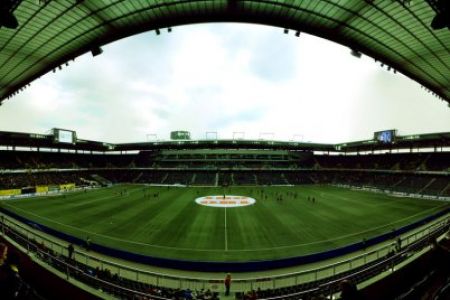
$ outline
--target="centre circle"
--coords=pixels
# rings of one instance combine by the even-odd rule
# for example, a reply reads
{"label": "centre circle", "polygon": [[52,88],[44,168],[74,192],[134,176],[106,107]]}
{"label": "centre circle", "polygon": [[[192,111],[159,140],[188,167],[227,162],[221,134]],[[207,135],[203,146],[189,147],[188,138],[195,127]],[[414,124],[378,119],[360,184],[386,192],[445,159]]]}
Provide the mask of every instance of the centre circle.
{"label": "centre circle", "polygon": [[210,195],[212,196],[207,196],[196,198],[195,202],[200,205],[214,207],[228,208],[248,206],[256,203],[256,200],[253,198],[245,196],[229,195]]}

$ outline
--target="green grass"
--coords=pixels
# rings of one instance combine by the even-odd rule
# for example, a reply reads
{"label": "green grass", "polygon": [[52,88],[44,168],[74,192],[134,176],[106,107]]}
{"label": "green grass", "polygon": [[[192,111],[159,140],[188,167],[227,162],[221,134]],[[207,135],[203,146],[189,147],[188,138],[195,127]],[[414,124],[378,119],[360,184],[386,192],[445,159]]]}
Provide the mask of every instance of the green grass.
{"label": "green grass", "polygon": [[[84,239],[88,236],[96,243],[137,253],[159,257],[206,261],[245,261],[264,260],[297,256],[328,250],[378,235],[413,222],[448,207],[448,203],[428,200],[396,197],[329,186],[269,187],[231,187],[226,189],[226,194],[250,196],[256,199],[256,204],[251,206],[225,209],[202,206],[194,203],[196,197],[223,194],[223,188],[177,187],[147,187],[140,185],[120,185],[109,188],[58,196],[3,201],[2,207],[42,224]],[[144,189],[151,194],[159,192],[159,198],[144,196]],[[275,199],[275,193],[283,193],[284,200],[280,202]],[[297,199],[287,196],[287,191],[298,193]],[[307,200],[308,195],[317,198],[315,205]],[[263,188],[268,199],[261,199],[260,192]],[[120,197],[120,191],[125,189],[128,194]]]}

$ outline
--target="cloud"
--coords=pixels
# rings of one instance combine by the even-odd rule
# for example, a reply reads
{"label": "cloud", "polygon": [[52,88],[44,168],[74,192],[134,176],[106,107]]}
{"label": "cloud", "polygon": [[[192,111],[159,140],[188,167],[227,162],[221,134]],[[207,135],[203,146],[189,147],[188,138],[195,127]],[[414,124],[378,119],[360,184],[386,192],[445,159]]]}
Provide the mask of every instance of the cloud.
{"label": "cloud", "polygon": [[45,132],[54,127],[76,130],[79,138],[115,142],[145,141],[147,134],[157,134],[160,139],[168,139],[171,130],[189,130],[194,138],[204,138],[206,131],[217,131],[220,138],[231,138],[234,132],[246,131],[246,138],[258,138],[261,132],[274,134],[275,139],[290,140],[295,135],[309,141],[334,143],[371,138],[373,131],[395,127],[403,134],[425,132],[450,131],[450,111],[443,103],[421,90],[418,84],[399,74],[395,75],[383,70],[368,58],[356,59],[349,54],[349,49],[305,34],[298,38],[292,34],[286,35],[278,28],[244,24],[206,24],[177,27],[170,34],[165,32],[158,36],[151,32],[124,39],[106,46],[101,56],[84,55],[62,71],[45,75],[22,94],[4,103],[0,110],[0,130],[35,132]]}

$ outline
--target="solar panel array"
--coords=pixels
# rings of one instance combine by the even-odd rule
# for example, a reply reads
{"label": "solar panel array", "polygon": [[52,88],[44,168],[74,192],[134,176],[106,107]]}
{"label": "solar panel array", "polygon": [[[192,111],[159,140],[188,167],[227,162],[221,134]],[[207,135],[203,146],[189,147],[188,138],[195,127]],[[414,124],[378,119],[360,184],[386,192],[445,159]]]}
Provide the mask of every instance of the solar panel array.
{"label": "solar panel array", "polygon": [[409,4],[399,0],[232,0],[89,0],[82,1],[69,0],[23,0],[14,11],[20,26],[16,29],[0,28],[0,99],[3,100],[21,89],[33,80],[72,59],[96,47],[130,35],[153,29],[192,23],[222,21],[234,21],[267,24],[309,33],[329,39],[348,46],[369,56],[417,81],[450,103],[450,29],[431,30],[430,23],[435,14],[426,1],[415,0]]}

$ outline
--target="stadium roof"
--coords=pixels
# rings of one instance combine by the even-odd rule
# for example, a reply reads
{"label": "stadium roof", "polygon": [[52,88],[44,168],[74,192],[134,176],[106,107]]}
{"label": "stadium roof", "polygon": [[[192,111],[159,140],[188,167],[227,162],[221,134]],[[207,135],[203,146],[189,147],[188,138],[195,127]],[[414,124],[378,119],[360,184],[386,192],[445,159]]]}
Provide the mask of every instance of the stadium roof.
{"label": "stadium roof", "polygon": [[440,1],[434,0],[420,1],[398,0],[319,0],[315,1],[297,0],[158,0],[135,0],[131,1],[117,0],[68,0],[64,1],[46,0],[4,0],[3,3],[10,3],[8,10],[15,15],[19,24],[16,29],[0,27],[0,101],[14,94],[38,77],[87,52],[99,50],[98,47],[121,38],[149,30],[185,24],[205,22],[232,21],[266,24],[305,32],[337,42],[374,58],[385,65],[410,77],[450,103],[450,29],[433,30],[429,25],[436,14],[431,5]]}
{"label": "stadium roof", "polygon": [[180,140],[158,141],[131,143],[122,143],[116,144],[97,141],[93,141],[78,139],[73,143],[64,143],[56,141],[54,133],[44,134],[0,131],[0,147],[6,147],[10,150],[29,148],[65,149],[103,152],[107,153],[117,151],[176,150],[211,149],[236,149],[310,151],[337,152],[343,153],[354,152],[363,152],[381,150],[391,151],[397,149],[429,149],[434,148],[435,151],[441,151],[445,148],[450,147],[450,132],[423,134],[400,136],[396,136],[393,143],[383,143],[374,139],[337,144],[326,144],[296,141],[254,140],[225,140],[221,139],[217,140]]}

